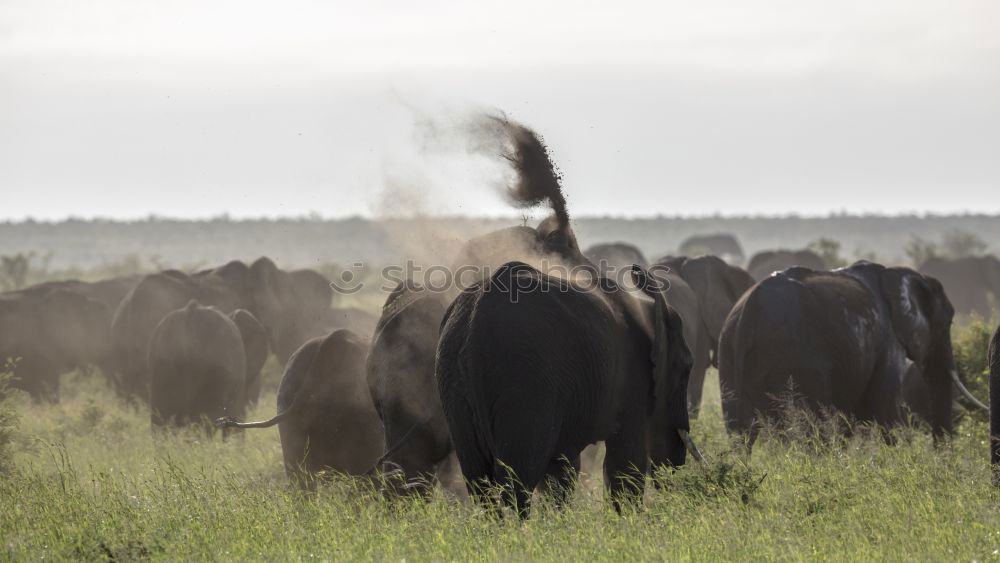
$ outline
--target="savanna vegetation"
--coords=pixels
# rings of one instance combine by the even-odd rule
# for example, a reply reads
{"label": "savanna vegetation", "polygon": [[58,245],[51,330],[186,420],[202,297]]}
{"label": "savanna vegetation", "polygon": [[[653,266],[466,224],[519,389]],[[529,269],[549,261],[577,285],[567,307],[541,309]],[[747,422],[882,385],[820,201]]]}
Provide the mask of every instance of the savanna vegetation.
{"label": "savanna vegetation", "polygon": [[[1000,554],[1000,494],[989,484],[986,419],[966,416],[950,444],[935,449],[927,432],[907,427],[897,432],[898,444],[889,446],[864,427],[845,438],[837,429],[847,423],[834,417],[823,421],[790,407],[782,430],[766,432],[748,461],[723,429],[716,381],[710,381],[701,418],[693,423],[693,434],[709,458],[705,467],[694,462],[673,473],[657,476],[661,488],[648,490],[645,506],[620,516],[604,504],[597,478],[586,475],[571,507],[563,512],[543,505],[525,523],[509,517],[500,521],[439,491],[428,501],[384,501],[367,483],[336,476],[314,496],[304,496],[286,483],[276,429],[247,432],[227,442],[192,431],[154,440],[145,408],[120,404],[99,373],[74,372],[67,378],[60,405],[33,404],[22,395],[12,394],[0,408],[0,517],[1,557],[11,560],[67,559],[274,560],[278,559],[491,560],[557,559],[566,560],[679,559],[976,560]],[[967,375],[982,369],[984,323],[975,323],[956,335],[956,353]],[[265,394],[252,417],[272,414],[279,367],[269,363]]]}

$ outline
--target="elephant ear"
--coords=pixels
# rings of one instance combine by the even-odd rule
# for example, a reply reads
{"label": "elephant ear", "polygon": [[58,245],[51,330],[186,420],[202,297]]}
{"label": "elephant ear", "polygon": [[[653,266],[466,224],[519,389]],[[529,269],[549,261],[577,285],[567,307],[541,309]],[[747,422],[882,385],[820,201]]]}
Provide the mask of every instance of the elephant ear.
{"label": "elephant ear", "polygon": [[[666,289],[663,282],[651,276],[639,266],[633,265],[631,271],[633,283],[653,300],[653,330],[651,350],[651,360],[653,364],[652,376],[654,405],[663,404],[680,393],[682,408],[686,408],[687,381],[693,364],[692,356],[683,335],[683,322],[679,314],[667,304],[662,292]],[[686,409],[683,416],[686,420]]]}
{"label": "elephant ear", "polygon": [[881,286],[883,297],[889,305],[891,313],[891,323],[894,331],[908,358],[919,365],[923,365],[925,356],[931,344],[930,291],[923,277],[914,272],[895,268],[887,268],[884,272]]}

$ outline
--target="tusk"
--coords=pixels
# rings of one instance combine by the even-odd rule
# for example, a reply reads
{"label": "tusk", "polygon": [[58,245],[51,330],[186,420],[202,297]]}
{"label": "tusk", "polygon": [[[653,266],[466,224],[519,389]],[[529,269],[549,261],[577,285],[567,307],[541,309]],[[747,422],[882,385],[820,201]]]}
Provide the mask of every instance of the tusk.
{"label": "tusk", "polygon": [[693,441],[688,431],[683,429],[677,429],[677,431],[687,449],[695,458],[700,464],[708,464],[706,459],[699,450]]}
{"label": "tusk", "polygon": [[963,396],[977,408],[987,412],[991,411],[988,407],[976,398],[962,383],[956,370],[951,370],[950,372],[953,382]]}

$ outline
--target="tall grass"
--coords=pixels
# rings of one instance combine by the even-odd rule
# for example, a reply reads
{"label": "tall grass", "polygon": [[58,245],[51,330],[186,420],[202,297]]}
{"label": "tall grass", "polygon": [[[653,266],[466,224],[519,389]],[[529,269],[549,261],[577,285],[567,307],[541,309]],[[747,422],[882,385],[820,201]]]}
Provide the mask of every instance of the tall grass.
{"label": "tall grass", "polygon": [[[693,464],[659,478],[661,488],[650,488],[643,508],[618,516],[603,503],[600,489],[583,487],[565,512],[538,504],[528,522],[492,519],[475,507],[437,494],[427,502],[411,501],[389,504],[363,484],[339,477],[313,497],[305,497],[286,485],[276,430],[252,430],[225,442],[192,432],[153,440],[146,410],[121,407],[99,377],[76,373],[67,380],[61,405],[47,406],[17,401],[20,422],[12,472],[0,477],[0,558],[15,560],[63,559],[278,560],[292,559],[489,560],[559,559],[563,560],[684,559],[971,560],[1000,554],[1000,498],[990,485],[986,456],[986,426],[982,421],[964,420],[950,446],[935,449],[926,433],[910,432],[895,447],[860,434],[827,447],[765,435],[747,461],[723,431],[716,382],[709,381],[706,405],[692,432],[711,459],[707,468]],[[252,416],[273,414],[274,394],[270,394]]]}

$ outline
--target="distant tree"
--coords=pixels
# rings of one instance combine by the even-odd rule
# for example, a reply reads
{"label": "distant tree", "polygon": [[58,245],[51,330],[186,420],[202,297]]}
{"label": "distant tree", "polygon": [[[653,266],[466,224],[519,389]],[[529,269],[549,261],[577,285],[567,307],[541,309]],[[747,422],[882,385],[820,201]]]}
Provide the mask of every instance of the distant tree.
{"label": "distant tree", "polygon": [[918,267],[928,260],[937,257],[941,254],[939,245],[915,235],[911,235],[911,237],[904,248],[904,252],[914,267]]}
{"label": "distant tree", "polygon": [[943,235],[941,245],[946,256],[953,258],[958,258],[981,255],[985,252],[988,246],[978,235],[960,229],[956,229],[948,232]]}
{"label": "distant tree", "polygon": [[843,267],[847,265],[847,261],[840,255],[841,245],[838,241],[824,237],[814,241],[806,247],[811,250],[821,257],[825,265],[829,269],[833,269]]}
{"label": "distant tree", "polygon": [[34,251],[7,256],[0,256],[0,289],[7,291],[20,289],[25,286],[31,269],[31,262],[35,255]]}

